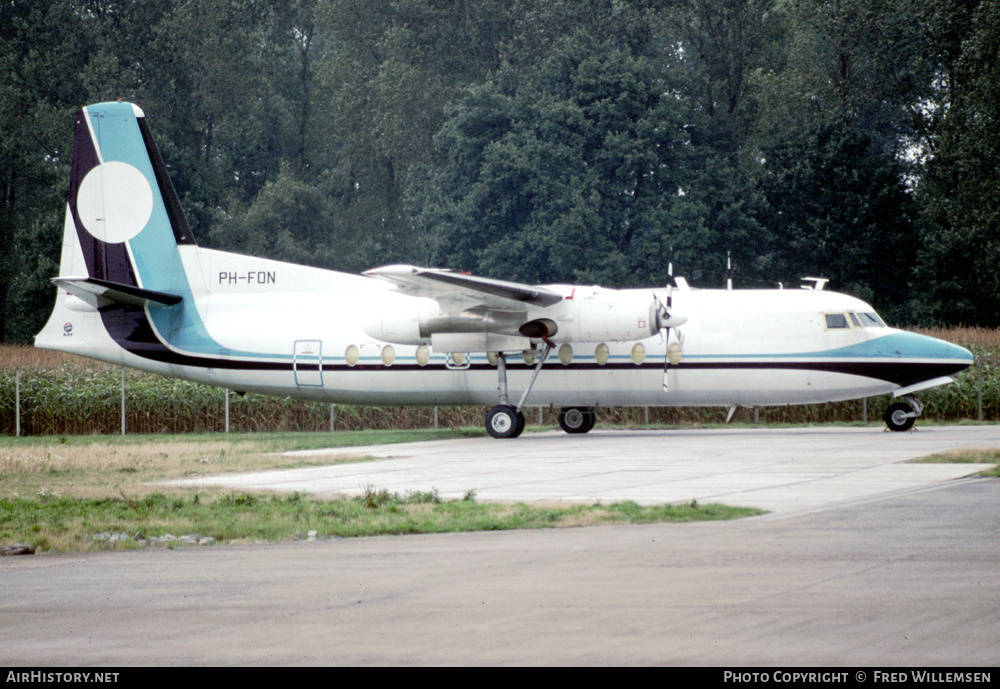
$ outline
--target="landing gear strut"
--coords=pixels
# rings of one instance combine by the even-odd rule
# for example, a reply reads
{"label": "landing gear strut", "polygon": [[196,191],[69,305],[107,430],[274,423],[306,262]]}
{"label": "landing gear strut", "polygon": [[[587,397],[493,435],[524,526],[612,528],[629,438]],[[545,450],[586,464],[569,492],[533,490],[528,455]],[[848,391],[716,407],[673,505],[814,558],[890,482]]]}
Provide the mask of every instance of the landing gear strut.
{"label": "landing gear strut", "polygon": [[923,405],[916,398],[910,397],[906,397],[904,402],[895,403],[889,406],[883,417],[888,429],[895,432],[901,432],[909,430],[914,424],[915,420],[922,413]]}
{"label": "landing gear strut", "polygon": [[500,404],[491,408],[486,415],[486,429],[493,438],[516,438],[523,432],[525,425],[525,418],[521,410],[527,397],[535,382],[542,366],[553,346],[550,342],[545,341],[545,345],[536,365],[528,385],[516,406],[510,405],[508,401],[507,379],[505,353],[497,352],[497,359],[500,399]]}

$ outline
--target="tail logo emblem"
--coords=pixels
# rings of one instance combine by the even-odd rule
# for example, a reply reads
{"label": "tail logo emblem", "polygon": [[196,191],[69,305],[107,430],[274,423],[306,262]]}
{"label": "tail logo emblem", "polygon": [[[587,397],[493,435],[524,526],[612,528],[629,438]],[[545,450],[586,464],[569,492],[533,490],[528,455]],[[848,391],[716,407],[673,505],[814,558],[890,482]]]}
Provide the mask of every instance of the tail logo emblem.
{"label": "tail logo emblem", "polygon": [[119,161],[108,161],[90,170],[80,184],[77,199],[77,207],[81,221],[88,232],[97,239],[109,243],[122,243],[135,237],[146,225],[153,211],[153,192],[145,176],[135,166]]}

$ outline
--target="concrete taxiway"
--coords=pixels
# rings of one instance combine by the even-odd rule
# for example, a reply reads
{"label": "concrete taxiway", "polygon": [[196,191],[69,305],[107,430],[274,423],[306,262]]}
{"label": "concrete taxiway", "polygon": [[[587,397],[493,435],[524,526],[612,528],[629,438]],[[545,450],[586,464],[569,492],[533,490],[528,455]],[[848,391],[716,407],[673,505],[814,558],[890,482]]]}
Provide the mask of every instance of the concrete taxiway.
{"label": "concrete taxiway", "polygon": [[[613,664],[912,666],[994,665],[1000,641],[1000,480],[960,478],[978,467],[967,465],[931,476],[926,465],[903,463],[910,457],[961,447],[1000,447],[1000,427],[925,427],[917,434],[883,434],[873,429],[719,430],[526,436],[514,442],[459,441],[364,450],[396,458],[346,466],[357,473],[338,477],[319,490],[346,493],[365,483],[392,490],[476,491],[482,499],[661,499],[667,494],[767,507],[773,514],[738,521],[330,540],[266,545],[196,547],[1,559],[0,665]],[[268,487],[303,491],[316,478],[271,471]]]}
{"label": "concrete taxiway", "polygon": [[327,495],[356,495],[371,488],[399,493],[437,490],[443,499],[458,499],[473,490],[480,501],[606,503],[631,500],[641,504],[661,504],[694,500],[756,507],[778,513],[790,513],[912,490],[971,474],[987,467],[952,464],[912,464],[905,461],[958,448],[1000,448],[1000,429],[992,426],[926,426],[917,431],[896,434],[872,427],[822,427],[787,429],[726,428],[661,431],[595,431],[585,436],[569,436],[559,431],[524,435],[515,440],[500,441],[487,437],[364,447],[347,450],[317,450],[292,453],[315,462],[336,458],[367,457],[378,461],[194,478],[179,483],[190,485],[217,485],[245,491],[269,490]]}

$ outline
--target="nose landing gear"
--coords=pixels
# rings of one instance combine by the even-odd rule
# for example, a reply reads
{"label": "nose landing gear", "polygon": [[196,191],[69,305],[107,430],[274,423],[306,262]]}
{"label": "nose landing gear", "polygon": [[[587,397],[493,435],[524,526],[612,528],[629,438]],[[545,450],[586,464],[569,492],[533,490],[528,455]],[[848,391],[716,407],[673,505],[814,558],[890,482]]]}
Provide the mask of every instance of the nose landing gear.
{"label": "nose landing gear", "polygon": [[923,404],[913,397],[906,397],[903,402],[898,402],[889,406],[883,417],[888,429],[895,432],[901,432],[909,430],[914,424],[916,418],[921,415],[923,408]]}

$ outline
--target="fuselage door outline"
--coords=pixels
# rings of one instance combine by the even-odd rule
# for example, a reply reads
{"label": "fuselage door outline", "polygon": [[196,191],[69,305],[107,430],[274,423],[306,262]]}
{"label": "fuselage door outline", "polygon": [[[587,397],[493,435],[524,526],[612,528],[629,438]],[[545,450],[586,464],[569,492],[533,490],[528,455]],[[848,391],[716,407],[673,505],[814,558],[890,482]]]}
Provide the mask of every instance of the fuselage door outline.
{"label": "fuselage door outline", "polygon": [[294,344],[293,359],[293,367],[296,385],[302,387],[323,387],[322,364],[322,340],[296,340]]}

